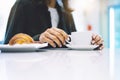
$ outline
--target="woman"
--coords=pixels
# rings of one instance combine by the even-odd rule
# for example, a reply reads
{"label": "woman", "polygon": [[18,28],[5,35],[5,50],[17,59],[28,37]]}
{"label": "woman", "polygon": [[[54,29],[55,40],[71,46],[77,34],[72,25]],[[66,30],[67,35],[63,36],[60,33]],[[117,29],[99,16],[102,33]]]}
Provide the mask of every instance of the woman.
{"label": "woman", "polygon": [[[62,47],[69,38],[68,34],[72,34],[70,33],[76,31],[75,27],[71,13],[72,11],[68,6],[68,0],[33,0],[17,0],[13,7],[12,8],[8,22],[6,34],[5,43],[8,43],[9,41],[15,34],[20,33],[24,33],[29,35],[32,36],[35,41],[40,41],[42,43],[47,42],[53,47]],[[103,44],[103,40],[102,40],[100,36],[96,35],[94,36],[93,37],[92,44],[96,44],[99,45]],[[99,47],[101,48],[100,49],[104,48],[103,47],[103,45]]]}

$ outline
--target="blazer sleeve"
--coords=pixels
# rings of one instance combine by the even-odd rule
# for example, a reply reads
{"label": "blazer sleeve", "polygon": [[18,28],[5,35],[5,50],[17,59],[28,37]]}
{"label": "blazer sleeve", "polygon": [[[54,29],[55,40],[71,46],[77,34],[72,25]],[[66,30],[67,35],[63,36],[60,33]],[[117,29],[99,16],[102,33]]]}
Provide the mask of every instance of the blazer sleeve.
{"label": "blazer sleeve", "polygon": [[[33,3],[32,0],[17,0],[11,9],[11,10],[8,21],[7,26],[5,37],[5,40],[4,42],[6,45],[9,41],[15,34],[20,33],[25,33],[31,36],[31,38],[32,36],[34,40],[39,40],[39,35],[43,32],[49,27],[50,23],[49,18],[48,20],[49,16],[49,15],[47,11],[47,7],[43,5],[40,3]],[[45,14],[43,12],[44,10]],[[46,15],[48,16],[45,16]]]}
{"label": "blazer sleeve", "polygon": [[24,10],[23,12],[23,7],[20,1],[16,1],[12,8],[11,9],[11,10],[8,21],[7,26],[5,37],[5,39],[4,43],[7,44],[12,37],[13,36],[18,33],[22,32],[23,28],[22,26],[24,25],[24,21],[25,19],[23,14]]}
{"label": "blazer sleeve", "polygon": [[26,21],[24,10],[24,3],[18,0],[18,1],[15,2],[15,3],[11,9],[10,15],[9,16],[6,30],[5,39],[4,43],[7,44],[12,37],[13,36],[18,33],[22,33],[23,32],[26,25],[25,24],[25,19]]}

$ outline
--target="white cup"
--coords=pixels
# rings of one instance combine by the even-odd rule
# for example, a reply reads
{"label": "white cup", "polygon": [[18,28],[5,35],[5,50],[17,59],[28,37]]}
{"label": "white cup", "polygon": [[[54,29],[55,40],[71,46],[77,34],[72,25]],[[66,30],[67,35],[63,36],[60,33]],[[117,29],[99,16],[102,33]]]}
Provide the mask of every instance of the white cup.
{"label": "white cup", "polygon": [[91,44],[92,36],[92,32],[90,31],[86,31],[82,32],[72,32],[71,36],[70,34],[71,40],[70,44],[77,45],[90,45]]}

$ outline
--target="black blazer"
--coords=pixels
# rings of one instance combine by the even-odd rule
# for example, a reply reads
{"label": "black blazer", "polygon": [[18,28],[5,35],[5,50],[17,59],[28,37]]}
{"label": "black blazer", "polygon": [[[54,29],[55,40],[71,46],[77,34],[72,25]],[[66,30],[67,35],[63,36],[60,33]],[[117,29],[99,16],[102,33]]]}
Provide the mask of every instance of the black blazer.
{"label": "black blazer", "polygon": [[[51,21],[50,12],[48,11],[48,7],[46,5],[42,4],[40,0],[39,1],[37,0],[17,0],[13,6],[10,13],[7,26],[5,38],[5,42],[3,43],[7,44],[9,41],[15,34],[20,33],[25,33],[31,36],[35,40],[39,40],[39,35],[46,30],[46,29],[51,27]],[[56,6],[59,16],[59,21],[58,28],[63,29],[66,33],[70,34],[72,32],[76,30],[75,27],[71,13],[65,12],[64,9],[62,9],[56,2]],[[36,1],[38,2],[35,2]]]}

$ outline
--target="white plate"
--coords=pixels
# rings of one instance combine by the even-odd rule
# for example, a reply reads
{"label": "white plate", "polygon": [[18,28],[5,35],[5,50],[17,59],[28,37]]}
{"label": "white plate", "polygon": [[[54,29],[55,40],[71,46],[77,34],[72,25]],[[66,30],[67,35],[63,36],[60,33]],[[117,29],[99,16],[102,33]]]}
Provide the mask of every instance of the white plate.
{"label": "white plate", "polygon": [[93,50],[99,46],[97,45],[75,45],[67,44],[66,46],[71,49],[84,50]]}
{"label": "white plate", "polygon": [[46,43],[40,44],[36,43],[34,44],[22,44],[8,45],[9,44],[5,45],[0,45],[0,50],[3,52],[18,52],[31,51],[36,51],[40,49],[41,48],[48,46],[48,43]]}

